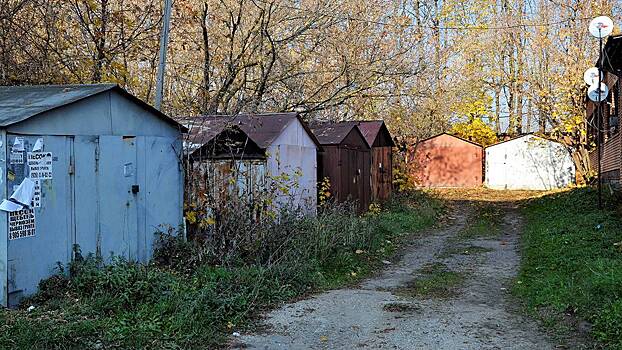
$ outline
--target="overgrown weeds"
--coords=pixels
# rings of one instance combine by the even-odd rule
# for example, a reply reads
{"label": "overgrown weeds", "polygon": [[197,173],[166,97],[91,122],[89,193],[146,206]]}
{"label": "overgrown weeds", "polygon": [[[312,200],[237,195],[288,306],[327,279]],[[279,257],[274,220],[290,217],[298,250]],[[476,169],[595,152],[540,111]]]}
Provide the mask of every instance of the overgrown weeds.
{"label": "overgrown weeds", "polygon": [[[231,227],[220,226],[220,231],[212,230],[210,235],[225,231],[226,237],[200,236],[191,241],[186,241],[170,232],[163,232],[152,262],[144,265],[117,259],[108,264],[94,257],[87,257],[40,284],[40,292],[26,301],[19,310],[1,312],[0,348],[60,349],[73,348],[170,348],[210,348],[222,345],[229,333],[249,328],[259,311],[307,293],[356,281],[368,274],[394,251],[395,242],[406,234],[432,225],[441,209],[440,203],[419,193],[398,197],[377,213],[359,216],[350,205],[329,205],[320,209],[316,218],[282,211],[275,220],[252,220],[247,217]],[[249,214],[241,210],[229,215],[244,215]],[[235,222],[233,216],[219,222]]]}
{"label": "overgrown weeds", "polygon": [[592,325],[591,333],[609,349],[622,349],[622,253],[620,247],[622,240],[622,221],[614,209],[616,203],[608,202],[610,209],[598,210],[595,191],[586,188],[544,197],[528,202],[524,209],[527,222],[522,239],[523,249],[523,256],[520,273],[513,291],[524,300],[529,309],[538,315],[546,315],[547,320],[563,318],[551,316],[551,309],[561,315],[568,315],[589,321]]}

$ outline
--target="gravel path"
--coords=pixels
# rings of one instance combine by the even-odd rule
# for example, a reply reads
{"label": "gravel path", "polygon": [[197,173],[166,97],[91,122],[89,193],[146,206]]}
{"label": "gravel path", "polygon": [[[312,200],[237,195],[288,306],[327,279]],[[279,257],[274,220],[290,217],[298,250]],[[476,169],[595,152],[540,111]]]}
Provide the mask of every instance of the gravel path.
{"label": "gravel path", "polygon": [[[452,222],[444,228],[430,231],[407,246],[399,262],[391,265],[377,276],[361,283],[358,287],[331,291],[285,306],[266,315],[266,332],[261,334],[243,335],[233,341],[231,348],[272,349],[521,349],[553,349],[557,344],[537,327],[537,323],[514,312],[508,291],[511,278],[516,275],[519,260],[517,243],[522,224],[516,208],[503,207],[504,213],[501,235],[492,239],[474,239],[463,241],[453,239],[467,224],[469,216],[475,215],[470,204],[458,204],[454,209]],[[467,277],[453,297],[445,298],[404,296],[399,290],[415,278],[419,269],[429,263],[441,263]],[[475,254],[456,254],[455,250],[471,246],[486,248]],[[446,254],[449,249],[455,254]]]}

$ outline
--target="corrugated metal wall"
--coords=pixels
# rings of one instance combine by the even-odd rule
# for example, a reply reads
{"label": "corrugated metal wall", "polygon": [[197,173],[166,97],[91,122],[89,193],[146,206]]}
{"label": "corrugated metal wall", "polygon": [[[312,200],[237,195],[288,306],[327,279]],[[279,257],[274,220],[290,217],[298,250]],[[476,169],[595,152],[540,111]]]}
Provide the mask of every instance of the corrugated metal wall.
{"label": "corrugated metal wall", "polygon": [[[180,221],[176,209],[181,207],[179,191],[181,176],[177,157],[170,152],[171,140],[167,138],[135,136],[130,137],[114,136],[49,136],[8,134],[8,143],[12,145],[16,137],[24,138],[27,150],[40,138],[44,139],[45,150],[53,154],[53,179],[41,180],[41,205],[34,210],[36,226],[36,236],[19,239],[10,239],[8,245],[8,260],[9,270],[8,281],[10,298],[15,299],[34,292],[39,281],[50,275],[58,262],[66,264],[72,259],[72,247],[77,244],[85,257],[89,252],[108,260],[113,255],[136,261],[147,261],[151,256],[155,234],[160,224],[171,224],[176,229]],[[22,182],[27,173],[26,167],[24,163],[8,165],[7,181],[9,191]]]}
{"label": "corrugated metal wall", "polygon": [[279,176],[281,181],[285,178],[289,178],[288,193],[278,193],[277,202],[288,207],[300,209],[310,214],[315,214],[317,205],[317,147],[300,122],[296,119],[291,122],[267,149],[268,159],[268,173],[275,176]]}
{"label": "corrugated metal wall", "polygon": [[371,151],[372,164],[371,165],[371,193],[372,201],[379,201],[386,200],[391,196],[392,188],[392,147],[373,147]]}
{"label": "corrugated metal wall", "polygon": [[619,133],[612,137],[603,145],[602,150],[602,154],[601,159],[603,172],[607,172],[615,170],[619,171],[621,164],[621,150],[620,135]]}
{"label": "corrugated metal wall", "polygon": [[324,151],[320,156],[321,161],[320,174],[319,176],[320,180],[326,177],[329,178],[331,186],[330,190],[332,195],[337,201],[342,202],[348,200],[357,201],[361,212],[366,211],[371,203],[371,188],[370,184],[371,176],[370,168],[371,164],[371,152],[360,133],[353,129],[344,139],[340,145],[323,145]]}
{"label": "corrugated metal wall", "polygon": [[575,166],[569,151],[565,146],[559,143],[547,140],[531,135],[521,137],[486,148],[486,186],[495,189],[526,190],[548,190],[566,187],[574,183],[575,177]]}
{"label": "corrugated metal wall", "polygon": [[[607,140],[602,146],[601,153],[601,162],[602,176],[605,183],[620,183],[622,180],[621,168],[622,164],[622,144],[620,134],[619,132]],[[593,171],[598,172],[598,157],[597,148],[590,153],[590,163]]]}
{"label": "corrugated metal wall", "polygon": [[[35,236],[9,239],[7,249],[7,279],[9,304],[13,304],[22,297],[34,293],[40,280],[51,275],[59,262],[66,267],[72,258],[73,246],[78,244],[83,255],[94,254],[108,260],[112,254],[136,261],[146,261],[151,257],[156,231],[170,227],[176,230],[182,222],[183,194],[183,174],[178,153],[181,149],[180,131],[120,95],[112,92],[99,95],[49,112],[10,127],[7,136],[6,160],[11,160],[11,149],[16,137],[24,138],[25,153],[31,150],[37,139],[42,138],[45,152],[52,152],[53,178],[41,180],[41,206],[34,209]],[[26,164],[7,164],[6,178],[9,195],[28,173]]]}
{"label": "corrugated metal wall", "polygon": [[[608,183],[617,184],[622,183],[622,143],[620,133],[620,123],[622,111],[622,86],[619,79],[613,74],[607,73],[608,86],[612,89],[608,99],[608,103],[603,109],[603,137],[607,140],[602,144],[601,151],[601,167],[603,182]],[[586,112],[591,122],[588,126],[588,134],[592,140],[596,140],[598,136],[596,128],[594,127],[597,123],[597,105],[589,100],[586,104]],[[598,173],[598,149],[594,149],[589,155],[591,169],[594,173]]]}
{"label": "corrugated metal wall", "polygon": [[478,187],[482,185],[482,175],[483,153],[482,147],[447,134],[442,134],[418,143],[411,158],[414,163],[409,165],[416,184],[422,187],[450,187],[461,188]]}

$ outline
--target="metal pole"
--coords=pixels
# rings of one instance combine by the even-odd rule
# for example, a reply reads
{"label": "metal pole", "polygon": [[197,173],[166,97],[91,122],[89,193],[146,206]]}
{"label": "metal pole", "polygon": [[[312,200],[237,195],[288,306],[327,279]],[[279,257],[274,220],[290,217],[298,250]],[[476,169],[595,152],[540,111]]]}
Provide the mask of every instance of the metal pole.
{"label": "metal pole", "polygon": [[161,107],[162,100],[164,79],[166,60],[166,55],[168,43],[169,30],[170,26],[170,21],[172,9],[172,0],[164,0],[164,15],[162,27],[160,46],[159,61],[158,73],[157,78],[155,100],[155,106],[158,111]]}
{"label": "metal pole", "polygon": [[[603,40],[601,35],[599,41],[599,68],[598,66],[599,74],[598,92],[599,94],[597,109],[598,109],[597,134],[597,148],[598,176],[598,208],[601,209],[603,208],[602,197],[602,166],[601,162],[602,154],[601,156],[602,148],[602,113],[602,93],[601,89],[603,73]],[[599,28],[599,33],[601,31]]]}

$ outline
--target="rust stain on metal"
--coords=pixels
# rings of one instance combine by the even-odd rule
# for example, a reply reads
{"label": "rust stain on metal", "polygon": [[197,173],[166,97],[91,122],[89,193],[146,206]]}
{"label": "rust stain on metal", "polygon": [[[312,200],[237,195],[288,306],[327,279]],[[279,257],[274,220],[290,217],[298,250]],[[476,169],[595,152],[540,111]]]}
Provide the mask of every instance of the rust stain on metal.
{"label": "rust stain on metal", "polygon": [[475,143],[444,133],[419,142],[414,150],[410,151],[415,154],[409,158],[415,160],[409,166],[417,185],[423,187],[452,187],[465,188],[482,186],[483,180],[483,148]]}

